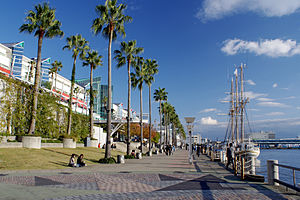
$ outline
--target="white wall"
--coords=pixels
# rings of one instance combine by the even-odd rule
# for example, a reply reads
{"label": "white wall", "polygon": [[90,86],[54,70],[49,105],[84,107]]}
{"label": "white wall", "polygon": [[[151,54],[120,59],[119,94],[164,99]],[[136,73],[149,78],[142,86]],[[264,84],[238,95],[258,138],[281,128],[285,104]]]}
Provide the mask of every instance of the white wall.
{"label": "white wall", "polygon": [[106,137],[107,135],[104,131],[103,133],[103,128],[99,127],[93,126],[94,132],[93,130],[92,138],[97,139],[98,139],[98,145],[100,142],[101,149],[103,145],[106,144]]}

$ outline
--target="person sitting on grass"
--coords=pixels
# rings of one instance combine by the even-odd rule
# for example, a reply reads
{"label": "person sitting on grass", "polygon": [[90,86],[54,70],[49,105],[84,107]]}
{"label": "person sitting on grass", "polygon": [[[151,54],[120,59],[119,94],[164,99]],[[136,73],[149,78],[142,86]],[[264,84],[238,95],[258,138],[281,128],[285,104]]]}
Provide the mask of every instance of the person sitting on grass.
{"label": "person sitting on grass", "polygon": [[72,167],[76,167],[75,158],[75,154],[72,154],[69,162],[68,166]]}
{"label": "person sitting on grass", "polygon": [[82,167],[87,166],[83,160],[83,154],[82,154],[78,157],[77,161],[77,165],[78,167]]}

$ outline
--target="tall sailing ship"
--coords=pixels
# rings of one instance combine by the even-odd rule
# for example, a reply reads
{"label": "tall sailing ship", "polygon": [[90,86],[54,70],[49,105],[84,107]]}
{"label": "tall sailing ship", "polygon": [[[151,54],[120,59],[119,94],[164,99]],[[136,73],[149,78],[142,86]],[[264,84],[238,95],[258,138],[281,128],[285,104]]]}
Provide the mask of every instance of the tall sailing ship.
{"label": "tall sailing ship", "polygon": [[249,139],[245,141],[245,122],[244,124],[245,118],[245,108],[247,103],[249,103],[249,98],[244,96],[244,78],[243,71],[246,65],[241,64],[240,67],[236,68],[234,72],[234,76],[231,80],[230,103],[230,110],[229,114],[230,118],[230,133],[226,134],[227,138],[226,139],[227,143],[232,143],[234,147],[252,157],[258,157],[260,153],[260,148]]}

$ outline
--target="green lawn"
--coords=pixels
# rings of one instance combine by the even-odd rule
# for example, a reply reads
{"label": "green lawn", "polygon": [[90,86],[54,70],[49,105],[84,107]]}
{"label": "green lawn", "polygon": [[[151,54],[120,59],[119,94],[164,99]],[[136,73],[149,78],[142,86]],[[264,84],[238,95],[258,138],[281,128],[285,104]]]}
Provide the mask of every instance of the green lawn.
{"label": "green lawn", "polygon": [[[0,170],[11,170],[34,169],[59,169],[68,167],[69,159],[72,153],[79,155],[84,153],[84,159],[87,165],[93,165],[97,164],[99,159],[104,157],[105,152],[103,149],[87,147],[82,147],[74,149],[60,148],[46,148],[38,149],[16,148],[0,148]],[[124,153],[116,151],[117,150],[112,150],[112,156],[116,158],[116,156]]]}

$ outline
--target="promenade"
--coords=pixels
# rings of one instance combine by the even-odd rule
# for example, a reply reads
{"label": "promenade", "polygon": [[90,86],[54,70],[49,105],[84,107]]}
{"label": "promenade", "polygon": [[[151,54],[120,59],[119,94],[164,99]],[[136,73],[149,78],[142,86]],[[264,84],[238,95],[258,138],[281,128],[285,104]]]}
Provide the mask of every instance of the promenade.
{"label": "promenade", "polygon": [[31,199],[65,199],[67,200],[80,199],[84,200],[95,199],[196,199],[235,200],[236,199],[250,200],[258,199],[265,200],[267,199],[286,200],[300,199],[300,197],[289,192],[281,191],[277,188],[261,183],[256,183],[241,181],[221,165],[216,162],[212,162],[205,156],[196,157],[192,165],[188,164],[188,152],[184,150],[177,150],[172,156],[158,155],[154,155],[151,157],[144,157],[140,160],[135,159],[127,160],[125,164],[98,164],[81,168],[71,168],[56,170],[44,170],[0,171],[0,199]]}

